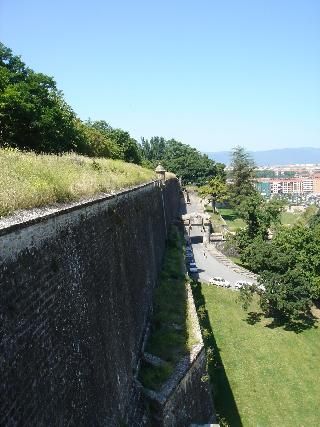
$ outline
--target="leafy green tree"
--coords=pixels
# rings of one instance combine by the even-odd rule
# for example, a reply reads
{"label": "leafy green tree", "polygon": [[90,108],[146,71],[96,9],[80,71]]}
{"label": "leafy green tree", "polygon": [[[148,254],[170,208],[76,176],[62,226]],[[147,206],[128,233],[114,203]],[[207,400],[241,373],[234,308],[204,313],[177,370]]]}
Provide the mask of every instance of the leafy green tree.
{"label": "leafy green tree", "polygon": [[96,128],[84,123],[79,120],[78,126],[79,128],[79,132],[81,132],[83,137],[83,144],[78,147],[78,151],[82,154],[86,155],[90,157],[105,157],[110,158],[117,159],[121,158],[121,151],[119,147],[103,132]]}
{"label": "leafy green tree", "polygon": [[254,185],[255,172],[256,166],[253,160],[243,147],[238,146],[233,149],[231,156],[231,171],[230,175],[232,182],[229,189],[230,199],[230,205],[236,206],[240,204],[243,200],[243,198],[256,193]]}
{"label": "leafy green tree", "polygon": [[40,73],[36,73],[25,66],[19,57],[13,55],[11,50],[0,43],[0,74],[1,78],[0,89],[0,117],[1,125],[0,146],[11,146],[23,149],[30,149],[40,152],[56,152],[76,150],[81,141],[81,136],[78,131],[76,123],[76,117],[73,111],[64,101],[61,93],[57,89],[54,80],[50,77]]}
{"label": "leafy green tree", "polygon": [[216,211],[216,202],[222,202],[225,198],[227,195],[227,187],[225,182],[221,176],[216,176],[212,178],[211,178],[206,185],[202,186],[198,189],[199,194],[203,197],[208,197],[211,201],[214,214]]}
{"label": "leafy green tree", "polygon": [[113,128],[104,120],[89,122],[88,120],[87,125],[100,132],[109,140],[113,142],[118,148],[118,152],[119,158],[127,162],[141,164],[142,156],[141,149],[136,140],[130,137],[129,133],[121,129],[117,129]]}
{"label": "leafy green tree", "polygon": [[143,157],[147,164],[154,168],[157,164],[160,161],[167,170],[172,172],[182,179],[183,184],[191,183],[197,185],[204,185],[211,177],[219,175],[225,177],[224,164],[216,163],[194,148],[173,139],[167,140],[161,137],[153,137],[149,140],[142,138],[141,146]]}
{"label": "leafy green tree", "polygon": [[156,167],[158,162],[162,161],[165,155],[166,146],[166,142],[164,138],[163,137],[159,137],[155,136],[157,137],[153,137],[148,140],[144,138],[141,138],[142,153],[144,158],[151,163],[153,168],[155,168]]}
{"label": "leafy green tree", "polygon": [[140,146],[125,130],[112,128],[106,121],[100,121],[82,123],[76,116],[68,104],[64,101],[62,93],[57,89],[55,81],[50,77],[40,73],[36,73],[25,65],[18,56],[14,56],[11,50],[0,43],[0,146],[8,146],[37,152],[58,153],[69,151],[73,151],[90,156],[98,156],[116,158],[129,162],[140,164],[142,159]]}
{"label": "leafy green tree", "polygon": [[260,236],[256,238],[245,249],[246,259],[251,269],[260,274],[260,280],[265,288],[265,292],[261,293],[261,306],[266,314],[277,318],[281,318],[290,321],[310,316],[310,309],[313,300],[320,300],[320,258],[319,254],[320,236],[320,224],[312,228],[300,224],[290,228],[281,226],[277,231],[273,240],[267,244]]}
{"label": "leafy green tree", "polygon": [[272,225],[276,225],[280,224],[280,216],[284,205],[282,201],[277,199],[266,201],[261,195],[254,191],[252,194],[243,198],[237,209],[238,214],[246,223],[247,228],[246,229],[249,239],[253,239],[258,236],[261,236],[263,240],[267,240],[269,231]]}
{"label": "leafy green tree", "polygon": [[311,228],[315,228],[318,225],[320,225],[320,211],[319,209],[310,217],[309,221],[309,225]]}

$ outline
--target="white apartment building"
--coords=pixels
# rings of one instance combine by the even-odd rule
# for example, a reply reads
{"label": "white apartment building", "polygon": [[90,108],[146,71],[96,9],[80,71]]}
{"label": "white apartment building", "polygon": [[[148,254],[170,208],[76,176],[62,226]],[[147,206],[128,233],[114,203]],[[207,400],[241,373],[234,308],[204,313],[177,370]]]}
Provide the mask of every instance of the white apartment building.
{"label": "white apartment building", "polygon": [[270,186],[271,194],[295,194],[312,193],[314,189],[314,180],[309,178],[290,178],[284,179],[270,179]]}

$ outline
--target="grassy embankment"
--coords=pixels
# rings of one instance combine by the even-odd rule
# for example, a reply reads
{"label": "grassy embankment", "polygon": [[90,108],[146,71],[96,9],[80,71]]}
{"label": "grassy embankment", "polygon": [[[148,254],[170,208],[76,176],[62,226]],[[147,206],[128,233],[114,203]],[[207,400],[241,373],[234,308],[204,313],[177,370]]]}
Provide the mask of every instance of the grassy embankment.
{"label": "grassy embankment", "polygon": [[257,302],[250,313],[245,313],[237,301],[237,293],[232,291],[203,284],[194,288],[206,348],[213,349],[214,356],[209,363],[209,370],[215,393],[215,400],[217,411],[229,426],[289,427],[296,426],[319,426],[320,411],[318,385],[318,372],[320,348],[320,330],[316,328],[295,332],[274,325],[271,319],[266,319],[261,315]]}
{"label": "grassy embankment", "polygon": [[217,209],[216,213],[213,213],[213,209],[210,205],[206,205],[204,211],[210,214],[211,214],[211,221],[214,233],[220,233],[223,231],[223,227],[222,226],[224,223]]}
{"label": "grassy embankment", "polygon": [[0,149],[0,216],[8,215],[19,209],[26,209],[48,205],[58,202],[65,202],[78,200],[99,193],[108,192],[150,181],[155,178],[154,172],[136,165],[116,160],[99,158],[95,159],[73,154],[68,154],[60,156],[52,155],[37,155],[33,153],[24,153],[13,150]]}
{"label": "grassy embankment", "polygon": [[144,386],[155,390],[159,390],[163,384],[169,377],[173,371],[175,365],[183,355],[187,353],[197,341],[194,331],[188,307],[186,288],[187,279],[184,270],[183,247],[182,237],[174,227],[170,234],[167,247],[159,285],[155,292],[154,305],[154,313],[151,328],[151,334],[146,347],[147,352],[159,357],[165,362],[163,366],[157,367],[144,363],[140,373],[140,380]]}
{"label": "grassy embankment", "polygon": [[234,232],[240,229],[241,228],[245,227],[245,223],[238,215],[234,209],[228,208],[219,208],[219,213],[225,221],[229,230],[232,232]]}
{"label": "grassy embankment", "polygon": [[[233,232],[245,226],[245,222],[239,217],[234,209],[228,208],[219,208],[218,211],[223,218],[226,222],[229,230]],[[302,218],[303,214],[300,212],[295,213],[289,212],[282,212],[280,217],[282,225],[293,225],[299,222]],[[215,217],[219,215],[217,214],[213,216]],[[214,217],[214,222],[216,220]]]}

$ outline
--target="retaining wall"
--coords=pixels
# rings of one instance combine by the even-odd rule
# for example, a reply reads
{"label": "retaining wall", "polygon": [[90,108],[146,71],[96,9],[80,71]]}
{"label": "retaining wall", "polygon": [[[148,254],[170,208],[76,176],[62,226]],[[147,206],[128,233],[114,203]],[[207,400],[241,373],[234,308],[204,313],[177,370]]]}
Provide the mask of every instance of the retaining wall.
{"label": "retaining wall", "polygon": [[177,180],[168,180],[164,189],[156,182],[128,191],[66,208],[40,211],[40,215],[4,220],[0,224],[0,396],[0,425],[17,426],[74,426],[91,426],[142,425],[146,419],[141,393],[134,380],[142,341],[152,301],[153,289],[156,283],[164,251],[166,227],[176,217],[179,206],[179,188]]}

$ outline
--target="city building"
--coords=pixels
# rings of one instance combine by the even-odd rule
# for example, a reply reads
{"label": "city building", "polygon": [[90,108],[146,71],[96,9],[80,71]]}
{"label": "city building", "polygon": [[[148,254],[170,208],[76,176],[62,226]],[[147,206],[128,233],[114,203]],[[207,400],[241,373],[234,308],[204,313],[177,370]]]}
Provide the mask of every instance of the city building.
{"label": "city building", "polygon": [[259,192],[263,195],[268,197],[273,194],[310,194],[312,193],[316,194],[320,193],[320,172],[310,176],[303,176],[292,178],[285,178],[281,177],[273,178],[257,178],[255,182],[256,187]]}

